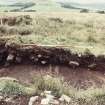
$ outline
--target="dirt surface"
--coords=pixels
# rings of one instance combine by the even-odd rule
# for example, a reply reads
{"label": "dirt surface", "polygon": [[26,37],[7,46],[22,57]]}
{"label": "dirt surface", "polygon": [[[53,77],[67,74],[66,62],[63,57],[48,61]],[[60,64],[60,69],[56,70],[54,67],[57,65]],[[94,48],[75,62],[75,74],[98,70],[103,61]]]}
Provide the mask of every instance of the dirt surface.
{"label": "dirt surface", "polygon": [[29,99],[29,97],[25,96],[18,96],[16,97],[15,97],[13,101],[9,102],[4,101],[0,101],[0,105],[28,105]]}
{"label": "dirt surface", "polygon": [[101,87],[105,82],[105,71],[98,71],[90,70],[82,68],[79,68],[73,69],[69,67],[61,66],[50,66],[52,65],[46,66],[30,65],[13,65],[15,66],[11,66],[7,68],[4,68],[4,67],[0,69],[0,77],[5,77],[3,76],[7,77],[5,76],[13,77],[20,80],[22,83],[26,83],[28,84],[32,83],[32,79],[38,74],[44,75],[48,74],[49,75],[61,76],[63,77],[66,82],[67,80],[69,84],[78,89],[79,88],[86,89],[90,87]]}

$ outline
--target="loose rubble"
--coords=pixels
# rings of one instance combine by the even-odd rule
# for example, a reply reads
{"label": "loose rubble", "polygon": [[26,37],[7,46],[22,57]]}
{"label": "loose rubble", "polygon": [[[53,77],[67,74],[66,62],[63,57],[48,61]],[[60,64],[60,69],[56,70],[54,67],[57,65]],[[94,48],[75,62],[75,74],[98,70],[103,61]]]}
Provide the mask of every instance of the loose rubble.
{"label": "loose rubble", "polygon": [[40,96],[34,96],[30,98],[29,103],[28,105],[34,105],[38,100],[40,103],[40,105],[59,105],[63,103],[67,104],[65,103],[69,104],[71,100],[72,99],[68,96],[63,94],[60,98],[58,98],[53,95],[52,96],[52,91],[46,91],[46,89],[43,93],[42,92]]}

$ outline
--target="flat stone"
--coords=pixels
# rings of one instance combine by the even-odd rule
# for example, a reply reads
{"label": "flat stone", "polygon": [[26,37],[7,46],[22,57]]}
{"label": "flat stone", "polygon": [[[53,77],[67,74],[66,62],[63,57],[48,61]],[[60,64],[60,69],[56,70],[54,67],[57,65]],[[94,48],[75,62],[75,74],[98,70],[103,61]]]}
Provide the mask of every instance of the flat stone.
{"label": "flat stone", "polygon": [[69,65],[72,65],[79,66],[79,63],[76,61],[71,61],[70,60]]}

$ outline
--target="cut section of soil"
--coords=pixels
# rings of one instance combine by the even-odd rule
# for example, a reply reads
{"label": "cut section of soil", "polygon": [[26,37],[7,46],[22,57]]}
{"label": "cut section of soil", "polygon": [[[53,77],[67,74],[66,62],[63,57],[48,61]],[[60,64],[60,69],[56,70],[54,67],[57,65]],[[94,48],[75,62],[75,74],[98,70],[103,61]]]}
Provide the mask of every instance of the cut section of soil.
{"label": "cut section of soil", "polygon": [[93,71],[86,69],[82,68],[78,68],[74,69],[68,67],[62,66],[46,66],[30,65],[13,65],[15,66],[11,66],[7,68],[1,68],[0,71],[0,77],[7,77],[5,76],[13,77],[19,80],[23,83],[29,84],[32,83],[34,77],[39,74],[42,75],[49,75],[60,76],[64,78],[64,80],[68,82],[69,84],[78,89],[80,88],[82,89],[86,89],[90,87],[102,87],[105,82],[105,70],[104,72],[98,71]]}

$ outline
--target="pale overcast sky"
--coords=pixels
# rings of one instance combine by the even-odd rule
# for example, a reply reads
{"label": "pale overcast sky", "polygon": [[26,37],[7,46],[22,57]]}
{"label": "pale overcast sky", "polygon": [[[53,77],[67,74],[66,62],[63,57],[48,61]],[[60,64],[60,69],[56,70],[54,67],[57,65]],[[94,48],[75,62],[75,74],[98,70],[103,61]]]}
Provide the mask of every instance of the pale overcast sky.
{"label": "pale overcast sky", "polygon": [[[98,3],[105,3],[105,0],[54,0],[57,1],[63,1],[63,2],[67,1],[79,3],[83,4],[87,4]],[[0,4],[5,4],[12,3],[20,1],[25,1],[25,0],[0,0]],[[31,0],[27,0],[26,1],[30,1]]]}
{"label": "pale overcast sky", "polygon": [[79,3],[86,4],[99,3],[105,3],[105,0],[57,0],[60,1],[69,1]]}

